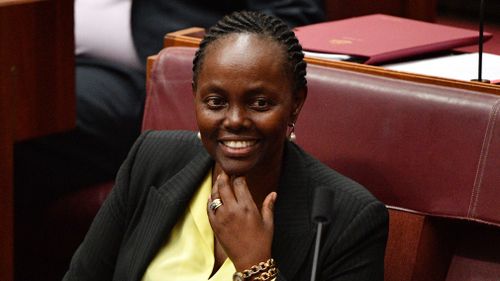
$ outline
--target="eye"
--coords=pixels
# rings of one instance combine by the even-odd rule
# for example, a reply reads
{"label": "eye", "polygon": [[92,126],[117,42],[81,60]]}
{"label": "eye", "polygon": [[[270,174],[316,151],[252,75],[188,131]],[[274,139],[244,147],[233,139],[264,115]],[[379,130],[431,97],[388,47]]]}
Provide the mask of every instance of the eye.
{"label": "eye", "polygon": [[252,102],[250,105],[251,108],[258,111],[265,111],[269,109],[272,105],[271,101],[265,98],[259,97],[252,101]]}
{"label": "eye", "polygon": [[219,96],[210,96],[205,99],[205,103],[210,109],[215,110],[221,109],[226,106],[227,103],[225,99]]}

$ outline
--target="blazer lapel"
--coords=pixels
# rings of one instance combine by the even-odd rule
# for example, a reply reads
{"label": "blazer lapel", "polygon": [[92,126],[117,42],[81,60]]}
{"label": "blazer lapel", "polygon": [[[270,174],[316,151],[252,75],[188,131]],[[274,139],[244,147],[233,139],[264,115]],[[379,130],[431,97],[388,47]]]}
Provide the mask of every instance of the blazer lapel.
{"label": "blazer lapel", "polygon": [[121,280],[140,280],[149,264],[163,244],[179,218],[184,212],[192,196],[213,163],[209,155],[203,150],[187,165],[178,173],[158,188],[150,187],[145,201],[143,211],[138,217],[138,221],[127,242],[128,245],[122,248],[128,249],[129,253],[126,254],[129,256],[126,272],[126,279]]}
{"label": "blazer lapel", "polygon": [[277,261],[279,269],[288,280],[293,280],[299,269],[303,264],[311,248],[314,237],[313,227],[310,215],[312,196],[311,182],[306,172],[299,149],[292,144],[288,144],[286,149],[284,165],[280,182],[275,210],[275,230],[273,244],[273,255]]}

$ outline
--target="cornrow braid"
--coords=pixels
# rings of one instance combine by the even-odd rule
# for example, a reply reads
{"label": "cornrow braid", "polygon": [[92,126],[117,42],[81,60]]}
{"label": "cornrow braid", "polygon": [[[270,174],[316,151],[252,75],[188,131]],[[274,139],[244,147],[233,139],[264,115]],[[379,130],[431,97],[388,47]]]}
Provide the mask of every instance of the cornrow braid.
{"label": "cornrow braid", "polygon": [[287,55],[287,66],[289,73],[293,74],[293,88],[295,92],[305,87],[307,83],[306,77],[306,64],[301,46],[293,31],[280,19],[274,16],[267,15],[261,12],[249,11],[242,11],[240,12],[234,12],[224,17],[212,27],[209,30],[202,40],[193,60],[193,85],[196,87],[197,80],[204,58],[207,47],[214,42],[231,34],[244,33],[252,33],[269,38],[282,46]]}

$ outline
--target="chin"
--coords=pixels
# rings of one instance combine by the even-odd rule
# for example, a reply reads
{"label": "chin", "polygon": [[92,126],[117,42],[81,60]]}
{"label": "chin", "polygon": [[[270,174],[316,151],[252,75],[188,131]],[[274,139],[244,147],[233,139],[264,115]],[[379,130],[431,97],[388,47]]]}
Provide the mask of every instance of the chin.
{"label": "chin", "polygon": [[246,161],[230,160],[226,160],[222,161],[217,161],[217,162],[223,171],[229,176],[244,176],[248,174],[254,167],[253,163],[251,164]]}

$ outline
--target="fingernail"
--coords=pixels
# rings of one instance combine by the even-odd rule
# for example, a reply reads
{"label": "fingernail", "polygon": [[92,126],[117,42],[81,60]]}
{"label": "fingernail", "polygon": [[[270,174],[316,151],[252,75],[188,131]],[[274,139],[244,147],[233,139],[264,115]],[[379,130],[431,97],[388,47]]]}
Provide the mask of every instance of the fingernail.
{"label": "fingernail", "polygon": [[271,210],[274,210],[276,197],[276,194],[274,194],[272,199],[270,203],[270,206]]}

